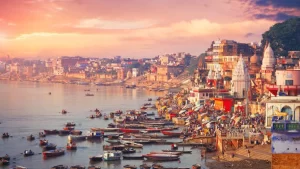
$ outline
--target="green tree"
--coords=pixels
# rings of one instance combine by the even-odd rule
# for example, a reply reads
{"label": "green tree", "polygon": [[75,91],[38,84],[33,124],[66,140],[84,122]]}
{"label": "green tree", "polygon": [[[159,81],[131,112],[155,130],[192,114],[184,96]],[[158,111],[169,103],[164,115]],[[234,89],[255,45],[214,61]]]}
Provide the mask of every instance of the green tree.
{"label": "green tree", "polygon": [[295,17],[287,20],[281,23],[278,23],[274,25],[267,31],[262,35],[262,39],[263,38],[261,42],[264,48],[267,41],[271,44],[271,46],[274,51],[274,55],[278,57],[279,56],[287,56],[288,52],[289,51],[296,50],[300,51],[300,19],[299,17]]}

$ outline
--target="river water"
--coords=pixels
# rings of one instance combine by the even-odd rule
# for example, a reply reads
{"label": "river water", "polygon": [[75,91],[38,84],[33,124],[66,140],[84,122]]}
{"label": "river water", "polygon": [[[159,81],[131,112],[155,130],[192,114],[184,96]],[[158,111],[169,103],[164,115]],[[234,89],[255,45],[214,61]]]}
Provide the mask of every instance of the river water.
{"label": "river water", "polygon": [[[66,84],[56,84],[23,82],[16,82],[0,81],[0,133],[8,132],[12,137],[5,139],[0,138],[0,157],[8,153],[11,157],[11,165],[21,165],[33,169],[48,169],[56,165],[62,164],[70,166],[73,165],[80,165],[87,166],[91,165],[89,161],[89,156],[103,154],[103,145],[108,145],[106,141],[98,142],[92,142],[86,141],[77,143],[78,149],[75,151],[66,151],[65,155],[53,158],[43,159],[41,152],[43,151],[39,145],[39,139],[32,141],[27,141],[26,137],[32,133],[38,139],[38,133],[46,129],[63,129],[65,122],[74,122],[77,124],[75,129],[83,131],[84,134],[88,132],[91,127],[107,127],[107,124],[112,123],[112,120],[94,119],[87,118],[93,113],[90,110],[98,109],[107,114],[113,111],[120,110],[137,109],[147,102],[148,98],[156,98],[163,95],[161,93],[153,92],[141,89],[127,89],[120,86],[90,86]],[[161,163],[165,166],[178,167],[189,167],[196,163],[200,163],[200,150],[194,148],[192,154],[185,154],[180,157],[180,161],[168,162]],[[138,166],[143,163],[153,164],[150,162],[144,162],[140,160],[123,160],[119,162],[101,162],[92,164],[102,168],[115,169],[121,169],[124,165],[129,164]],[[56,144],[58,148],[65,148],[67,141],[67,136],[62,136],[55,135],[45,137],[51,143]],[[169,149],[170,145],[144,145],[144,148],[138,151],[135,155],[145,154],[151,151]],[[21,153],[30,148],[36,155],[29,157],[24,157]],[[94,93],[91,97],[85,96],[86,89],[90,89],[90,93]],[[63,115],[58,112],[65,109],[71,113]],[[1,166],[0,168],[10,168]],[[187,151],[190,148],[186,147]]]}

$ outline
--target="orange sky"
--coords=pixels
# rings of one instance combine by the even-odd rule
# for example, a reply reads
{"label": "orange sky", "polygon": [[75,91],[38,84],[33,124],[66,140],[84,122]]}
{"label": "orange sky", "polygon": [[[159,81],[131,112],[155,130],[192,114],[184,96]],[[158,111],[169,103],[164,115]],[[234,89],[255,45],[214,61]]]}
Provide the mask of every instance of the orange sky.
{"label": "orange sky", "polygon": [[119,55],[126,57],[150,57],[161,54],[176,52],[188,52],[197,55],[205,51],[212,41],[219,38],[224,39],[230,39],[242,42],[260,41],[262,33],[268,30],[270,26],[291,16],[299,16],[299,5],[286,4],[278,0],[267,3],[261,0],[6,0],[2,0],[0,4],[0,57],[8,55],[12,57],[50,57],[79,55],[89,57],[109,57]]}

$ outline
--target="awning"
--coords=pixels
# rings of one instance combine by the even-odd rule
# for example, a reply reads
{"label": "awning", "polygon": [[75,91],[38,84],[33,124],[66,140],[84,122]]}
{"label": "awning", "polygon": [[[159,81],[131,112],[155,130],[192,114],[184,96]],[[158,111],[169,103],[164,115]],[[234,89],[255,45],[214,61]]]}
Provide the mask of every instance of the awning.
{"label": "awning", "polygon": [[182,110],[178,113],[181,114],[182,114],[186,112],[188,110]]}

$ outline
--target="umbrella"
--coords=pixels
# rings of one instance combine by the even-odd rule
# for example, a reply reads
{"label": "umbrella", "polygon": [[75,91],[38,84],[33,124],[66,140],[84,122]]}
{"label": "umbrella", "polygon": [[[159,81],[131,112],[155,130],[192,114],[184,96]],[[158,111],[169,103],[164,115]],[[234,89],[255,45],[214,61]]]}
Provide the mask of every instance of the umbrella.
{"label": "umbrella", "polygon": [[182,110],[178,113],[181,114],[182,114],[186,112],[188,110]]}
{"label": "umbrella", "polygon": [[192,104],[188,104],[184,106],[183,109],[188,109],[193,107],[193,105]]}
{"label": "umbrella", "polygon": [[222,116],[218,116],[217,119],[220,120],[218,119],[225,120],[229,117],[225,115],[220,115]]}

